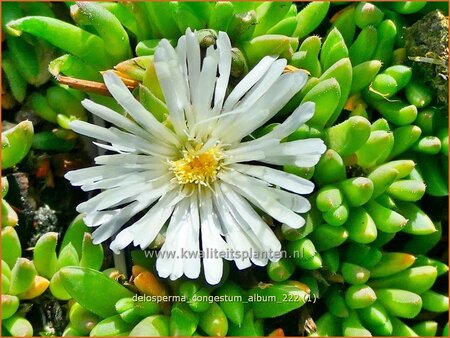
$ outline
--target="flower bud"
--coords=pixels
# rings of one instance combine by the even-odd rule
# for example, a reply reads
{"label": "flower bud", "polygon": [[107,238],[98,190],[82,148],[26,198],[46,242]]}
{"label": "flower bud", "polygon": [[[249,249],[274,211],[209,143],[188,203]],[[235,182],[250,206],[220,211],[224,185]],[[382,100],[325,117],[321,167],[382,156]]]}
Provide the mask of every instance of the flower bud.
{"label": "flower bud", "polygon": [[247,62],[243,54],[240,49],[236,48],[232,48],[231,51],[232,57],[231,66],[231,70],[230,72],[232,77],[239,78],[243,77],[244,76],[248,73],[248,67]]}

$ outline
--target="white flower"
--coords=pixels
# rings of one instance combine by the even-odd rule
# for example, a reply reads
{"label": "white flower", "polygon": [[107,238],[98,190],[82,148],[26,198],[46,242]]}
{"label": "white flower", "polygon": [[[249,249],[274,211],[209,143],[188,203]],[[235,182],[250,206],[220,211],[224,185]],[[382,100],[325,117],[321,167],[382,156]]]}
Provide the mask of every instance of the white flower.
{"label": "white flower", "polygon": [[[65,175],[72,183],[86,191],[102,189],[101,193],[78,206],[77,211],[85,214],[87,226],[98,227],[92,235],[96,244],[115,236],[110,246],[115,253],[131,244],[146,249],[168,222],[165,238],[156,266],[160,277],[176,279],[184,275],[190,278],[198,278],[201,268],[200,248],[205,254],[208,250],[248,252],[279,252],[281,244],[270,228],[255,210],[255,206],[280,222],[294,228],[302,227],[306,221],[297,213],[306,213],[310,208],[309,200],[299,195],[312,193],[314,186],[310,181],[274,168],[272,166],[289,164],[304,167],[315,166],[326,147],[321,139],[306,139],[289,142],[280,142],[313,116],[314,104],[306,103],[297,108],[288,118],[263,137],[246,141],[242,140],[273,117],[305,84],[308,75],[300,71],[283,73],[287,60],[269,56],[264,57],[226,97],[231,65],[231,45],[227,34],[220,32],[215,46],[208,47],[203,62],[196,34],[188,29],[175,49],[163,38],[154,54],[154,64],[169,112],[170,127],[161,123],[137,101],[119,78],[112,72],[105,72],[104,80],[109,92],[126,111],[130,118],[89,100],[82,101],[84,108],[117,127],[106,128],[80,121],[71,122],[71,128],[77,132],[110,144],[96,144],[118,154],[95,157],[96,166],[69,172]],[[206,280],[211,284],[219,283],[222,275],[223,261],[219,256],[205,255],[202,259]],[[234,260],[239,269],[248,268],[252,263],[263,266],[268,263],[267,257],[244,258],[242,254]],[[123,227],[131,218],[144,210],[144,215],[133,223]],[[178,257],[161,252],[177,253]]]}

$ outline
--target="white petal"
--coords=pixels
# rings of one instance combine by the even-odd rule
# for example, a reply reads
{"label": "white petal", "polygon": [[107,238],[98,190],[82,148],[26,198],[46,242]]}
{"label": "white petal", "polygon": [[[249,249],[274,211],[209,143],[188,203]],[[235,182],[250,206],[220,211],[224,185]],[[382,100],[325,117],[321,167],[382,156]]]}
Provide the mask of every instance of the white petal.
{"label": "white petal", "polygon": [[190,95],[187,80],[182,66],[183,62],[186,63],[184,59],[179,60],[179,56],[177,53],[166,39],[162,39],[155,52],[154,63],[159,82],[165,98],[169,112],[169,116],[175,130],[178,135],[183,135],[186,128],[185,113],[188,116],[191,112],[189,100]]}
{"label": "white petal", "polygon": [[264,76],[271,65],[277,58],[273,56],[265,56],[236,86],[225,101],[223,108],[224,111],[231,111],[236,104],[250,89],[256,83]]}
{"label": "white petal", "polygon": [[88,136],[93,138],[111,143],[113,147],[112,150],[116,150],[116,149],[127,152],[135,152],[140,151],[133,145],[134,144],[127,139],[123,140],[113,133],[111,129],[112,128],[108,129],[79,120],[76,120],[69,123],[70,128],[74,131],[80,134]]}
{"label": "white petal", "polygon": [[110,238],[119,231],[122,226],[134,216],[146,208],[154,202],[158,198],[148,198],[144,201],[137,201],[132,203],[121,209],[112,210],[105,212],[110,212],[114,216],[107,220],[106,221],[104,216],[97,219],[97,223],[100,223],[100,226],[94,231],[92,235],[94,244],[98,244]]}
{"label": "white petal", "polygon": [[110,145],[104,144],[97,142],[93,142],[93,144],[100,148],[115,152],[122,154],[134,153],[139,152],[135,149],[131,149],[124,147],[123,147],[116,145]]}
{"label": "white petal", "polygon": [[[250,246],[247,239],[238,232],[233,232],[226,235],[227,242],[232,249],[237,252],[250,252]],[[239,270],[243,270],[249,268],[252,264],[249,258],[242,256],[234,259],[236,266]]]}
{"label": "white petal", "polygon": [[[183,76],[186,80],[187,82],[188,72],[187,74],[186,55],[186,38],[185,36],[181,36],[178,41],[177,44],[176,50],[178,57],[179,62],[182,70]],[[186,81],[186,88],[187,86],[188,85]]]}
{"label": "white petal", "polygon": [[231,167],[244,174],[256,177],[267,182],[281,187],[287,190],[301,194],[308,194],[312,192],[314,188],[314,184],[311,182],[299,176],[282,171],[263,166],[248,165],[240,164],[235,164]]}
{"label": "white petal", "polygon": [[71,121],[69,125],[74,132],[100,140],[112,143],[116,143],[120,140],[112,133],[110,129],[102,127],[79,120]]}
{"label": "white petal", "polygon": [[186,39],[186,46],[187,64],[189,83],[190,90],[192,99],[195,95],[195,91],[198,84],[199,79],[200,75],[200,48],[196,34],[189,29],[191,28],[187,28],[185,33]]}
{"label": "white petal", "polygon": [[169,116],[177,134],[181,136],[186,128],[185,114],[185,110],[183,106],[182,101],[178,98],[179,92],[176,87],[176,82],[172,75],[173,68],[178,67],[176,63],[169,64],[168,62],[159,61],[154,63],[160,85],[164,94],[165,99],[169,112]]}
{"label": "white petal", "polygon": [[[198,116],[197,115],[197,120],[201,120],[210,117],[209,113],[211,110],[211,103],[214,93],[215,84],[218,61],[218,57],[213,52],[212,55],[208,56],[203,59],[203,64],[199,79],[199,81],[196,85],[197,89],[195,93],[197,94],[192,98],[193,102],[192,103]],[[211,50],[214,46],[210,46],[207,50]]]}
{"label": "white petal", "polygon": [[109,247],[114,251],[117,252],[123,249],[132,242],[136,245],[141,245],[141,249],[145,249],[152,242],[161,229],[165,222],[170,216],[176,203],[173,202],[175,198],[177,203],[179,201],[176,197],[176,192],[171,191],[159,199],[159,200],[145,215],[132,225],[124,229],[119,233]]}
{"label": "white petal", "polygon": [[136,168],[116,165],[112,166],[98,166],[85,168],[71,171],[66,173],[64,177],[70,181],[72,185],[77,186],[81,185],[98,180],[103,179],[114,177],[118,175],[130,173],[134,172],[138,172],[141,170]]}
{"label": "white petal", "polygon": [[[166,233],[166,240],[160,252],[160,257],[157,262],[157,269],[160,276],[164,278],[169,276],[173,280],[182,276],[183,274],[192,279],[198,277],[200,272],[199,223],[198,207],[196,194],[194,194],[177,205]],[[178,256],[171,256],[175,251]]]}
{"label": "white petal", "polygon": [[166,38],[162,38],[157,47],[158,52],[158,56],[154,55],[158,60],[156,61],[165,60],[173,60],[178,58],[178,55],[175,49]]}
{"label": "white petal", "polygon": [[133,234],[129,232],[122,230],[115,238],[110,244],[110,248],[115,254],[119,254],[121,250],[122,250],[130,244],[133,240]]}
{"label": "white petal", "polygon": [[317,154],[315,155],[310,155],[288,156],[267,156],[259,160],[260,161],[266,163],[277,165],[291,165],[308,168],[316,165],[320,159],[321,155]]}
{"label": "white petal", "polygon": [[94,138],[109,142],[114,145],[122,146],[131,149],[137,150],[147,154],[166,158],[175,154],[175,148],[170,147],[153,143],[138,136],[125,132],[119,130],[119,129],[112,127],[108,129],[82,121],[78,120],[69,123],[72,130],[78,133]]}
{"label": "white petal", "polygon": [[119,165],[123,167],[129,167],[147,169],[160,169],[167,168],[167,164],[161,160],[154,157],[145,155],[123,154],[116,154],[112,155],[106,155],[98,156],[94,158],[96,164]]}
{"label": "white petal", "polygon": [[231,143],[241,140],[245,136],[249,134],[261,126],[269,120],[297,93],[307,80],[307,75],[300,71],[296,72],[282,74],[270,88],[267,94],[262,96],[253,106],[243,110],[242,113],[228,119],[224,119],[220,121],[217,127],[224,142]]}
{"label": "white petal", "polygon": [[185,244],[185,248],[189,255],[192,255],[188,258],[183,260],[183,270],[186,277],[193,279],[199,276],[201,267],[200,262],[200,249],[199,245],[200,229],[198,203],[196,196],[191,196],[190,199],[190,214],[189,212],[190,220],[189,225],[186,230]]}
{"label": "white petal", "polygon": [[[176,205],[169,224],[167,228],[166,235],[164,243],[159,252],[158,258],[156,262],[156,268],[160,277],[165,278],[169,277],[172,273],[174,262],[175,260],[180,258],[175,257],[177,250],[181,247],[178,239],[181,232],[181,229],[188,220],[189,206],[189,199],[185,199]],[[183,236],[179,238],[183,241]]]}
{"label": "white petal", "polygon": [[257,150],[264,150],[268,148],[270,149],[272,147],[277,145],[281,142],[280,141],[276,139],[268,139],[260,141],[257,139],[258,140],[253,140],[241,143],[237,146],[231,149],[226,151],[226,155],[231,157],[232,156],[244,154],[253,152]]}
{"label": "white petal", "polygon": [[232,189],[232,187],[226,184],[221,184],[221,188],[224,193],[224,195],[236,209],[239,214],[245,219],[255,235],[264,246],[268,250],[279,251],[281,248],[281,244],[273,232],[270,228],[262,219],[245,199],[243,198]]}
{"label": "white petal", "polygon": [[[213,204],[213,192],[206,189],[202,189],[202,197],[200,200],[200,206],[201,217],[206,220],[207,220],[213,231],[221,236],[225,234],[225,232],[219,219],[216,211]],[[227,246],[226,242],[220,237],[223,240],[216,242],[212,243],[220,250],[226,250]]]}
{"label": "white petal", "polygon": [[[219,63],[218,67],[219,73],[219,78],[217,79],[214,97],[214,106],[217,107],[222,108],[229,79],[230,75],[231,67],[231,42],[227,34],[220,31],[216,42],[219,55]],[[218,111],[220,109],[215,109]]]}
{"label": "white petal", "polygon": [[89,227],[97,227],[102,224],[108,222],[120,213],[120,209],[114,209],[116,210],[111,210],[95,212],[86,214],[83,219],[85,224]]}
{"label": "white petal", "polygon": [[147,171],[122,175],[106,179],[99,180],[95,182],[82,185],[81,188],[84,191],[90,191],[98,189],[109,189],[117,187],[121,187],[140,182],[142,183],[157,179],[168,172],[165,170],[151,170]]}
{"label": "white petal", "polygon": [[102,192],[89,200],[78,205],[76,209],[80,213],[84,212],[88,213],[93,211],[107,209],[113,205],[133,196],[138,196],[145,191],[149,199],[152,196],[160,196],[166,192],[170,187],[167,177],[161,177],[161,179],[152,182],[132,184],[130,186],[113,188]]}
{"label": "white petal", "polygon": [[269,69],[260,81],[250,90],[247,93],[244,97],[239,103],[238,106],[242,108],[246,107],[250,107],[255,104],[257,100],[261,98],[264,95],[269,94],[267,92],[278,79],[282,73],[287,63],[287,59],[279,59],[272,63]]}
{"label": "white petal", "polygon": [[[218,258],[212,257],[203,257],[203,265],[205,278],[208,283],[212,285],[215,285],[219,283],[222,277],[223,273],[223,259],[219,257]],[[202,237],[203,249],[209,255],[213,256],[213,250],[217,248],[212,244],[217,241],[222,239],[218,233],[214,231],[214,228],[207,223],[202,223],[202,229],[201,233]]]}
{"label": "white petal", "polygon": [[318,138],[311,138],[309,139],[304,139],[281,143],[276,146],[270,148],[266,148],[264,151],[267,157],[278,156],[297,156],[305,154],[306,155],[320,155],[324,153],[326,148],[324,141]]}
{"label": "white petal", "polygon": [[219,173],[219,178],[234,186],[234,190],[237,191],[250,201],[256,205],[268,214],[282,223],[284,223],[293,228],[299,228],[303,226],[305,222],[303,218],[281,204],[274,197],[269,188],[262,183],[262,181],[246,176],[235,171],[229,171]]}
{"label": "white petal", "polygon": [[[268,261],[268,257],[267,256],[272,246],[277,248],[281,247],[281,245],[274,235],[273,233],[268,236],[272,235],[272,240],[269,244],[269,246],[265,246],[262,242],[260,237],[253,231],[253,227],[250,225],[249,220],[244,217],[240,212],[242,209],[237,210],[239,207],[230,202],[230,201],[225,194],[221,193],[217,195],[219,195],[220,200],[225,208],[229,213],[236,223],[236,224],[239,229],[243,234],[245,233],[250,246],[250,259],[254,264],[259,266],[263,266],[267,265]],[[265,239],[267,244],[268,237],[266,237]]]}
{"label": "white petal", "polygon": [[305,213],[311,209],[311,205],[309,201],[304,197],[300,195],[294,194],[280,189],[274,188],[269,189],[276,197],[277,201],[284,205],[284,206],[297,213]]}
{"label": "white petal", "polygon": [[151,135],[131,120],[109,108],[102,105],[96,103],[88,99],[84,99],[81,103],[84,107],[92,113],[98,116],[104,120],[114,124],[118,127],[123,129],[131,133],[139,136],[143,138],[147,138],[151,137]]}
{"label": "white petal", "polygon": [[147,154],[164,158],[171,157],[177,153],[176,148],[143,139],[139,137],[119,130],[113,127],[109,128],[113,134],[123,143],[127,146],[137,149]]}
{"label": "white petal", "polygon": [[204,274],[207,282],[212,285],[219,283],[223,273],[223,262],[222,258],[213,256],[214,249],[218,252],[224,252],[228,249],[228,245],[223,239],[220,234],[220,225],[212,207],[212,198],[210,190],[202,190],[200,197],[200,213],[201,231],[202,247],[205,253],[206,253],[203,259]]}
{"label": "white petal", "polygon": [[[264,266],[268,263],[267,255],[267,251],[260,239],[252,230],[252,228],[235,207],[228,200],[220,189],[220,184],[215,184],[215,194],[216,204],[222,217],[226,223],[229,230],[226,236],[227,238],[231,238],[232,243],[240,242],[243,246],[237,247],[241,255],[247,254],[250,258],[251,262],[259,266]],[[245,265],[245,256],[241,263]],[[262,252],[266,253],[266,257],[263,256]]]}
{"label": "white petal", "polygon": [[229,150],[225,152],[226,158],[224,163],[226,164],[259,160],[265,159],[264,149],[272,147],[279,144],[279,140],[273,139],[268,139],[259,142],[251,141],[239,144],[239,146],[235,148]]}
{"label": "white petal", "polygon": [[[173,263],[172,270],[170,276],[169,275],[171,281],[176,280],[182,277],[183,275],[183,259],[175,259]],[[177,249],[177,253],[178,257],[181,257],[181,249],[179,246]]]}
{"label": "white petal", "polygon": [[290,135],[298,129],[302,125],[306,122],[313,116],[315,107],[315,102],[306,102],[297,107],[291,115],[281,124],[277,126],[270,132],[258,139],[264,139],[271,138],[282,139]]}
{"label": "white petal", "polygon": [[[236,256],[234,260],[238,269],[243,269],[247,268],[251,266],[251,262],[249,258],[243,256],[244,251],[248,253],[251,251],[251,245],[248,239],[246,234],[242,231],[236,223],[235,219],[230,215],[228,211],[223,204],[222,197],[217,192],[214,194],[215,200],[214,204],[218,213],[218,216],[221,221],[226,227],[226,235],[225,233],[226,240],[229,246],[238,253],[240,253],[240,257]],[[226,257],[229,259],[231,257]]]}
{"label": "white petal", "polygon": [[[161,198],[145,216],[133,225],[136,236],[133,241],[135,246],[139,246],[143,249],[147,248],[155,238],[168,218],[170,217],[176,204],[185,197],[177,191],[170,191]],[[146,228],[150,226],[150,230]]]}
{"label": "white petal", "polygon": [[118,102],[135,120],[138,123],[148,131],[151,135],[156,137],[161,140],[179,147],[179,142],[173,132],[158,121],[156,119],[153,114],[152,114],[145,109],[140,102],[136,100],[125,85],[120,78],[111,71],[107,71],[104,75],[104,81],[110,93]]}

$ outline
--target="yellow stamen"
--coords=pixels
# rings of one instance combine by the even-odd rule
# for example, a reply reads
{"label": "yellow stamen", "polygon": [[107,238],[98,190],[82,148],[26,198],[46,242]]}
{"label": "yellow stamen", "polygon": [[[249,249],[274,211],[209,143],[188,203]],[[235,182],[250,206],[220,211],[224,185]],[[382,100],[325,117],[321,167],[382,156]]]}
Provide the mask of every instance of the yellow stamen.
{"label": "yellow stamen", "polygon": [[215,146],[202,153],[198,153],[196,150],[189,150],[184,152],[183,158],[175,161],[170,161],[170,169],[174,174],[179,184],[185,185],[186,184],[198,184],[206,186],[215,181],[218,173],[221,167],[221,161],[223,158],[223,152],[219,146]]}

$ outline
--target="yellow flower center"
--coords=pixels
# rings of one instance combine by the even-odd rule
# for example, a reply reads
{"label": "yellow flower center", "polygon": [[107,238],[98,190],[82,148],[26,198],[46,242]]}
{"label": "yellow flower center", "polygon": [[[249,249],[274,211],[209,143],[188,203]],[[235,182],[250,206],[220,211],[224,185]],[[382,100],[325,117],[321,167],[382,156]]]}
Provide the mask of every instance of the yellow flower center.
{"label": "yellow flower center", "polygon": [[207,151],[200,153],[195,149],[183,151],[183,158],[175,161],[169,161],[170,169],[174,174],[179,184],[183,185],[188,184],[198,184],[206,186],[215,181],[218,173],[222,166],[223,152],[219,146],[210,147]]}

